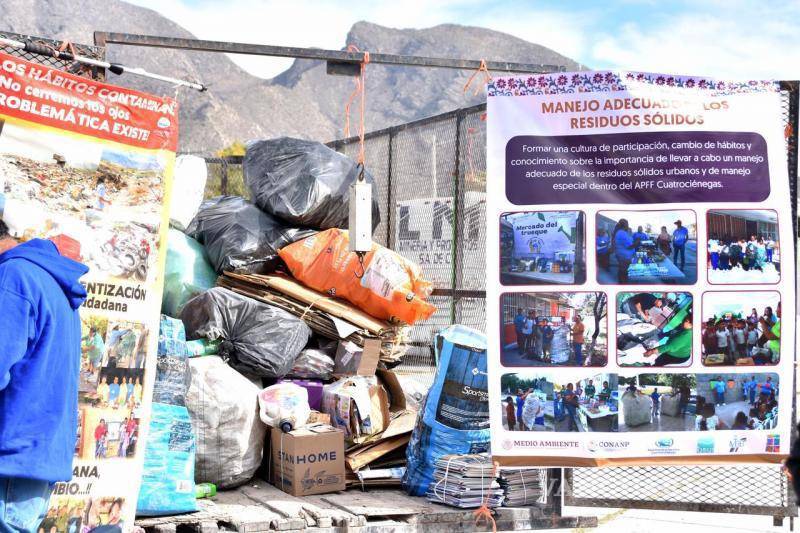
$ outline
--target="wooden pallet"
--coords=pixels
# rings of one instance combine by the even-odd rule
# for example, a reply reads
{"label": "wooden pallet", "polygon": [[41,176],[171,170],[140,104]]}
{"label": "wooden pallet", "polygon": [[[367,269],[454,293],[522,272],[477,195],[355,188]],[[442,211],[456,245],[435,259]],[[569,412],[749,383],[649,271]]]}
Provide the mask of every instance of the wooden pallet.
{"label": "wooden pallet", "polygon": [[[199,500],[200,511],[186,514],[138,519],[135,523],[150,533],[218,533],[228,531],[243,533],[257,533],[269,531],[331,533],[349,532],[372,533],[438,532],[445,531],[449,533],[486,531],[486,524],[476,526],[473,511],[457,509],[429,502],[425,498],[410,497],[400,490],[377,489],[366,492],[354,491],[297,498],[285,493],[265,482],[253,482],[234,490],[220,492],[211,500]],[[537,507],[524,508],[499,508],[496,519],[499,531],[584,527],[591,527],[597,523],[576,517],[554,517],[548,510]]]}

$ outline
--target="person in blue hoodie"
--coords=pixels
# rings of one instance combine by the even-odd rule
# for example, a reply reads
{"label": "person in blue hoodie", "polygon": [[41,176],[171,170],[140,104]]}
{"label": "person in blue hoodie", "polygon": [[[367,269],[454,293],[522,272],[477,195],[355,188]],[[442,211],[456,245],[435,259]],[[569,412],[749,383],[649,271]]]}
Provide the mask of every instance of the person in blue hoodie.
{"label": "person in blue hoodie", "polygon": [[37,239],[21,244],[9,235],[7,226],[0,220],[0,322],[3,326],[0,336],[0,532],[35,532],[46,512],[53,483],[71,480],[73,455],[76,439],[78,382],[81,354],[81,326],[78,310],[87,294],[79,279],[89,270],[84,265],[61,256],[53,242]]}

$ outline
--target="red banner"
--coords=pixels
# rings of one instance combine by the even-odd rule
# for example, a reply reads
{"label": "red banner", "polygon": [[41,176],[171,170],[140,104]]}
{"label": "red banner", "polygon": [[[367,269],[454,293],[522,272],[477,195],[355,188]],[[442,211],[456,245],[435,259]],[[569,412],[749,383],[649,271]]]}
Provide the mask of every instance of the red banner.
{"label": "red banner", "polygon": [[0,107],[5,115],[36,123],[142,148],[176,150],[178,137],[178,103],[171,98],[154,96],[141,92],[94,81],[0,52]]}

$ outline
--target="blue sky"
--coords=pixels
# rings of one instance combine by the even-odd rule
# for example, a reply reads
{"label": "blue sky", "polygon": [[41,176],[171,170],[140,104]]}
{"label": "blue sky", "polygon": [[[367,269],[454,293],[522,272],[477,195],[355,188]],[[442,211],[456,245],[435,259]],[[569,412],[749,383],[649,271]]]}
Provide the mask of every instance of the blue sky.
{"label": "blue sky", "polygon": [[[154,9],[171,18],[201,38],[296,46],[309,46],[338,49],[343,46],[347,32],[354,22],[363,20],[398,28],[422,28],[444,23],[455,23],[492,28],[551,48],[593,68],[614,68],[741,79],[758,78],[800,79],[800,0],[773,1],[745,0],[667,1],[645,0],[567,1],[538,0],[528,2],[460,0],[408,0],[384,2],[373,0],[166,0],[129,0],[135,4]],[[239,56],[232,59],[257,76],[272,77],[288,67],[290,60]]]}

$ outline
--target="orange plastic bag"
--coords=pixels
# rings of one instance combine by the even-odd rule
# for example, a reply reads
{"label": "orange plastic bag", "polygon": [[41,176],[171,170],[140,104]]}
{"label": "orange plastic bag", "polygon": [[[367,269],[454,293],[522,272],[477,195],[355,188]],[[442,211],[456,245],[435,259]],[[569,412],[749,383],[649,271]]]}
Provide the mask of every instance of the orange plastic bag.
{"label": "orange plastic bag", "polygon": [[365,255],[363,268],[355,253],[348,250],[349,239],[347,230],[330,229],[284,247],[279,252],[280,257],[285,261],[294,277],[309,287],[346,300],[374,317],[387,320],[396,319],[409,324],[429,318],[437,309],[425,300],[431,293],[433,288],[431,283],[423,278],[418,266],[396,253],[376,243],[372,243],[372,250]]}

